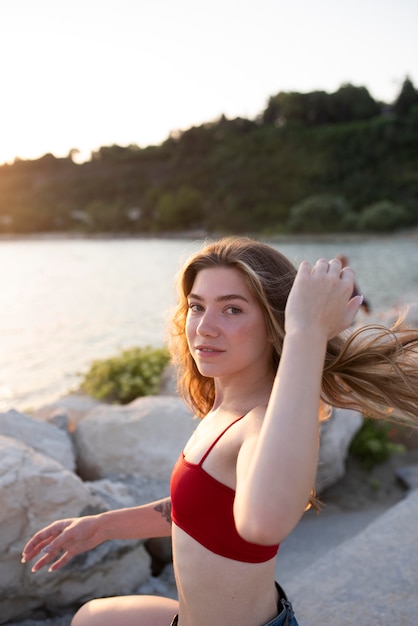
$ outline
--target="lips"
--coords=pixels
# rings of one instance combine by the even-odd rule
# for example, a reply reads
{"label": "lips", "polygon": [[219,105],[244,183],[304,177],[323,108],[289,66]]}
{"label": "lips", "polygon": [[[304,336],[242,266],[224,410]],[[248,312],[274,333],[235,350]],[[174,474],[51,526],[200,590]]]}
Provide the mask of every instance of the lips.
{"label": "lips", "polygon": [[196,352],[207,355],[210,354],[218,354],[223,352],[225,351],[213,346],[201,345],[196,345],[195,348]]}

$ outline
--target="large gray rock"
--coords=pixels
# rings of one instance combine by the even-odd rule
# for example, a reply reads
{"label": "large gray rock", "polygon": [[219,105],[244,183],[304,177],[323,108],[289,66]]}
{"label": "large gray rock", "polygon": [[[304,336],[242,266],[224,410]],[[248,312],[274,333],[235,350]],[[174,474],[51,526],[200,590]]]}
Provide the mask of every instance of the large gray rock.
{"label": "large gray rock", "polygon": [[64,467],[71,471],[75,471],[75,455],[71,439],[65,431],[52,424],[39,422],[24,414],[14,410],[9,410],[8,412],[0,414],[0,434],[15,438],[31,447],[36,451],[52,458],[59,462]]}
{"label": "large gray rock", "polygon": [[22,617],[39,608],[57,612],[64,607],[77,605],[92,597],[109,594],[126,594],[134,591],[150,577],[150,559],[141,542],[109,542],[75,559],[62,571],[51,574],[45,570],[33,575],[30,570],[30,564],[20,564],[21,549],[34,532],[56,519],[77,516],[103,510],[103,500],[93,496],[89,488],[73,473],[67,470],[59,463],[13,438],[0,435],[0,624]]}
{"label": "large gray rock", "polygon": [[351,626],[356,623],[377,626],[412,626],[417,623],[418,607],[417,578],[418,535],[417,530],[418,506],[418,491],[414,491],[409,496],[372,522],[368,527],[304,569],[286,583],[286,588],[294,607],[296,616],[301,626],[322,626],[330,624],[341,626]]}
{"label": "large gray rock", "polygon": [[181,399],[174,397],[149,397],[140,398],[125,406],[101,405],[91,411],[77,426],[74,434],[79,472],[84,479],[91,480],[121,475],[138,475],[168,482],[174,463],[196,426],[196,422]]}
{"label": "large gray rock", "polygon": [[80,393],[73,394],[69,394],[47,405],[40,407],[33,412],[33,416],[41,420],[51,422],[60,425],[65,424],[69,431],[73,431],[76,425],[81,420],[93,409],[102,403],[90,397]]}
{"label": "large gray rock", "polygon": [[325,489],[338,481],[345,473],[345,464],[348,454],[350,444],[354,436],[361,426],[363,421],[362,415],[358,412],[344,409],[333,409],[330,419],[322,424],[319,457],[316,484],[316,490],[319,495]]}

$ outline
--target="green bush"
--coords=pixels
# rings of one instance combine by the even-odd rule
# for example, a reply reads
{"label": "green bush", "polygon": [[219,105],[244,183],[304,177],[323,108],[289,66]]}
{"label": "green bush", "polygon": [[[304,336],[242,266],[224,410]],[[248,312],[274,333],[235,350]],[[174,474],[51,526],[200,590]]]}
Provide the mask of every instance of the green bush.
{"label": "green bush", "polygon": [[354,457],[358,459],[366,470],[370,470],[376,465],[385,462],[393,452],[404,452],[404,446],[391,442],[390,433],[393,428],[391,424],[379,421],[375,419],[365,418],[362,426],[353,439],[348,452]]}
{"label": "green bush", "polygon": [[80,387],[83,392],[99,400],[125,404],[141,396],[157,394],[163,370],[170,360],[169,351],[165,348],[155,349],[147,346],[143,348],[135,347],[122,351],[119,355],[106,359],[94,361],[91,365],[90,369],[85,375]]}
{"label": "green bush", "polygon": [[388,200],[383,200],[370,205],[362,210],[358,220],[358,230],[365,231],[390,232],[409,226],[409,216],[407,210],[402,206]]}
{"label": "green bush", "polygon": [[321,194],[309,197],[292,207],[289,214],[288,225],[289,229],[293,232],[304,232],[313,233],[330,232],[344,230],[346,222],[350,214],[350,209],[345,199],[337,195]]}

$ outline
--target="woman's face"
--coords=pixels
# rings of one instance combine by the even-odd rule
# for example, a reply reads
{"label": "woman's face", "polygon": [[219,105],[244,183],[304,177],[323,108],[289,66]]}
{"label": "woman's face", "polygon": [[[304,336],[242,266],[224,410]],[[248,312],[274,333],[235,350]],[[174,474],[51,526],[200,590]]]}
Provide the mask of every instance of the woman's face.
{"label": "woman's face", "polygon": [[186,322],[186,333],[189,349],[201,374],[208,377],[232,376],[253,370],[258,373],[269,370],[271,362],[272,346],[268,336],[261,307],[255,299],[241,273],[234,268],[216,267],[201,270],[197,275],[188,298],[189,307]]}

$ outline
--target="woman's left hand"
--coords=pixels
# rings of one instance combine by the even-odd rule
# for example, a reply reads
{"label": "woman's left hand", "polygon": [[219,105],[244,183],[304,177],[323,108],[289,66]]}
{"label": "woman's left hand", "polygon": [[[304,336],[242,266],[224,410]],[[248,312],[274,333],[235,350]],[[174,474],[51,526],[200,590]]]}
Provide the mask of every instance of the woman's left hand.
{"label": "woman's left hand", "polygon": [[329,260],[319,259],[313,267],[306,261],[302,262],[299,268],[287,302],[285,321],[285,327],[286,333],[299,330],[316,330],[324,332],[328,340],[334,337],[351,325],[362,301],[362,295],[352,297],[354,285],[354,270],[350,267],[342,268],[341,262],[337,259]]}

